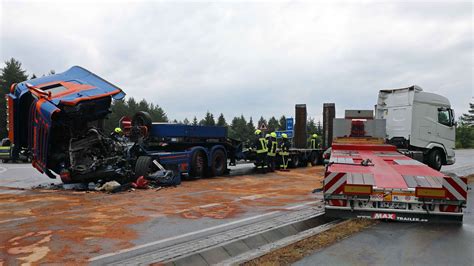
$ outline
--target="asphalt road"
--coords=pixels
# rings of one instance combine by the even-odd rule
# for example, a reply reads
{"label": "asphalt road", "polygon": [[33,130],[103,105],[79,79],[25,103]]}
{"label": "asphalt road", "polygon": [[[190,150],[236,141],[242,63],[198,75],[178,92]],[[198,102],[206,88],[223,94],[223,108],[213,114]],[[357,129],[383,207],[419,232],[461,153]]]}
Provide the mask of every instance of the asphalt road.
{"label": "asphalt road", "polygon": [[[471,189],[468,194],[468,202],[464,217],[463,225],[382,222],[364,231],[317,252],[296,263],[297,266],[316,265],[474,265],[474,193]],[[474,174],[474,150],[460,150],[456,152],[457,163],[451,166],[443,167],[442,171],[450,171],[459,175]],[[474,187],[473,182],[469,186]]]}
{"label": "asphalt road", "polygon": [[29,189],[34,186],[60,182],[42,175],[27,164],[0,164],[0,235],[0,265],[20,264],[24,262],[39,263],[83,263],[90,261],[97,263],[110,258],[126,258],[130,249],[138,251],[147,249],[151,245],[156,248],[162,248],[242,226],[264,220],[269,220],[283,213],[308,208],[321,203],[321,198],[311,193],[312,188],[318,187],[322,178],[323,167],[309,167],[263,175],[254,175],[252,164],[242,164],[232,168],[231,176],[193,181],[186,181],[176,188],[169,188],[158,191],[153,189],[113,194],[45,189]]}

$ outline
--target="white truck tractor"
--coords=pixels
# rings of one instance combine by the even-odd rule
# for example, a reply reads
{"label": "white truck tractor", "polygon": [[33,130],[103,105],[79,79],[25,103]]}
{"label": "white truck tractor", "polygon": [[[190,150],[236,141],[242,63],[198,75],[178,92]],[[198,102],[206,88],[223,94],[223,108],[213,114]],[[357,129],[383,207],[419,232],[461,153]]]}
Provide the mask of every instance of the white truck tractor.
{"label": "white truck tractor", "polygon": [[445,97],[432,93],[425,92],[418,86],[415,85],[410,87],[397,89],[388,89],[380,90],[376,107],[375,119],[386,119],[386,137],[389,143],[397,146],[400,150],[405,152],[410,156],[422,162],[439,171],[442,165],[450,165],[455,163],[455,128],[454,111],[451,107],[449,100]]}

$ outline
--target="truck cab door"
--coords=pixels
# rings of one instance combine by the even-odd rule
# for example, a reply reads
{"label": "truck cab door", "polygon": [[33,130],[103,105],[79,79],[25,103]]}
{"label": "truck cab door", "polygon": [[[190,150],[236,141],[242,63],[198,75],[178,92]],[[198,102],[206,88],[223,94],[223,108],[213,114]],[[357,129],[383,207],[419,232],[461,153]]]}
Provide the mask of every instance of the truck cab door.
{"label": "truck cab door", "polygon": [[433,137],[434,139],[433,141],[443,144],[447,151],[449,156],[450,150],[454,149],[455,143],[455,130],[454,113],[452,109],[443,107],[442,108],[438,108],[437,113],[438,117],[438,121],[436,129],[436,133]]}

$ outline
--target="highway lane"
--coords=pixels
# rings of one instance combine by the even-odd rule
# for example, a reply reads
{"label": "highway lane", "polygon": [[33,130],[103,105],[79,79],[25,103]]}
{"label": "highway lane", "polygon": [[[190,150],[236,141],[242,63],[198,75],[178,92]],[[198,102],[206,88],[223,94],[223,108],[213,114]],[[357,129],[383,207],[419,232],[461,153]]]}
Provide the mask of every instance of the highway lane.
{"label": "highway lane", "polygon": [[3,257],[5,264],[18,264],[22,262],[43,263],[63,262],[67,263],[82,262],[114,256],[123,256],[124,252],[132,248],[145,249],[152,243],[155,248],[165,247],[263,220],[269,220],[282,213],[310,207],[321,203],[320,197],[311,193],[312,189],[319,186],[322,178],[323,167],[310,167],[264,175],[253,175],[252,163],[234,166],[231,176],[183,182],[179,187],[159,190],[139,190],[114,194],[45,189],[29,189],[34,186],[60,182],[42,175],[28,165],[22,164],[0,164],[0,251],[0,265]]}
{"label": "highway lane", "polygon": [[[298,266],[321,265],[449,265],[472,265],[474,260],[474,193],[472,189],[468,193],[468,202],[464,217],[463,225],[382,222],[358,234],[354,235],[331,246],[314,253],[294,264]],[[457,163],[451,166],[443,167],[442,171],[450,171],[459,175],[468,174],[474,174],[474,150],[456,150]],[[469,185],[474,188],[474,182]]]}

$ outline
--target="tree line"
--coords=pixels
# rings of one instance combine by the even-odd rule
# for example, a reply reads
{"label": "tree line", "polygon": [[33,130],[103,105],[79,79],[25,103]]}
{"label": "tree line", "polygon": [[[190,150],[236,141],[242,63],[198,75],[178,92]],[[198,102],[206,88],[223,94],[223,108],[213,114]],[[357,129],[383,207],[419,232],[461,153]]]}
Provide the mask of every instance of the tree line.
{"label": "tree line", "polygon": [[[267,120],[262,117],[255,124],[251,116],[248,120],[242,115],[234,117],[229,123],[221,112],[217,119],[214,115],[208,111],[204,117],[199,120],[195,115],[191,121],[186,118],[181,121],[174,120],[170,122],[193,125],[216,126],[223,126],[228,128],[229,137],[245,142],[250,142],[253,138],[254,132],[261,124],[265,123],[269,132],[286,129],[286,117],[283,115],[278,119],[273,116]],[[104,128],[105,132],[111,132],[118,124],[119,119],[123,116],[132,116],[138,111],[144,111],[149,112],[154,122],[169,122],[168,116],[165,112],[159,105],[148,102],[144,99],[140,100],[136,100],[132,97],[127,97],[126,100],[113,101],[111,108],[111,113],[108,118],[104,122]],[[6,104],[4,95],[8,93],[11,84],[21,82],[30,79],[36,78],[35,74],[28,75],[26,70],[22,68],[22,64],[17,60],[13,58],[5,62],[3,68],[0,69],[0,138],[7,137],[6,116]],[[456,148],[474,148],[474,103],[470,103],[470,107],[468,113],[462,115],[458,120],[458,124],[456,128]],[[312,117],[307,122],[307,126],[308,134],[315,134],[322,135],[322,127],[320,121],[316,122]],[[55,70],[50,70],[47,74],[41,76],[55,74]]]}
{"label": "tree line", "polygon": [[[242,115],[234,117],[229,124],[222,113],[216,119],[214,115],[208,111],[200,121],[195,115],[191,122],[187,117],[182,121],[173,120],[172,122],[175,123],[190,125],[211,126],[218,126],[227,127],[229,137],[235,139],[245,142],[251,142],[254,138],[254,133],[256,129],[260,128],[262,124],[265,124],[267,129],[266,132],[281,131],[286,130],[286,117],[283,115],[278,119],[273,116],[267,120],[262,115],[256,124],[250,116],[248,120]],[[310,118],[307,122],[307,129],[309,134],[315,134],[322,135],[322,126],[320,120],[316,123],[314,119]]]}
{"label": "tree line", "polygon": [[468,113],[462,115],[458,120],[458,124],[456,128],[456,148],[474,148],[474,103],[469,103],[469,108]]}

